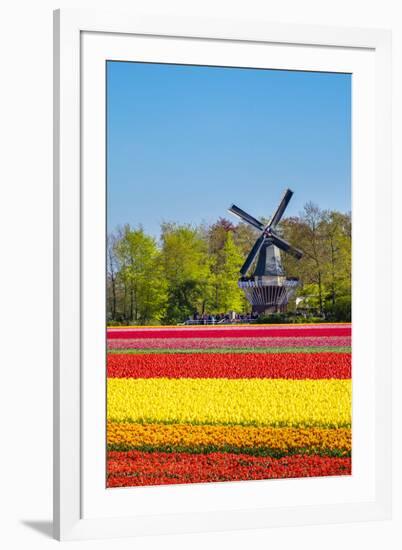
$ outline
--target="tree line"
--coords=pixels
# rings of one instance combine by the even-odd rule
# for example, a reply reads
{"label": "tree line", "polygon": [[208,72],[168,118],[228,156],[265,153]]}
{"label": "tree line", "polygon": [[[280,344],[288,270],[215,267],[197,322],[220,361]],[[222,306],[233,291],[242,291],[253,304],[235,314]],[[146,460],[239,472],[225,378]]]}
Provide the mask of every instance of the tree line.
{"label": "tree line", "polygon": [[[146,233],[141,226],[132,227],[128,224],[107,235],[107,320],[109,324],[177,324],[196,314],[218,314],[233,311],[240,313],[250,312],[251,306],[237,285],[239,270],[258,235],[257,231],[242,222],[235,224],[221,217],[213,224],[193,225],[162,222],[159,241]],[[288,308],[294,311],[296,297],[302,310],[333,320],[350,320],[351,310],[351,215],[322,209],[312,203],[307,203],[299,216],[284,218],[281,222],[279,229],[284,238],[303,251],[303,258],[298,261],[286,254],[281,254],[286,275],[299,277],[302,282]]]}

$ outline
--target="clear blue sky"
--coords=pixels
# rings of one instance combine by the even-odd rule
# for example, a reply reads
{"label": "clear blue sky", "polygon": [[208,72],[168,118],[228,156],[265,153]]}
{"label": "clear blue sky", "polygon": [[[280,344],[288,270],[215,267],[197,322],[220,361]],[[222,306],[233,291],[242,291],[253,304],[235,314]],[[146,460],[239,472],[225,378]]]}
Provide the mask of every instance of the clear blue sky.
{"label": "clear blue sky", "polygon": [[321,207],[345,212],[351,210],[351,75],[303,72],[118,62],[107,62],[107,157],[108,231],[127,222],[135,226],[142,224],[146,232],[158,237],[160,223],[165,220],[186,223],[214,222],[219,216],[235,220],[226,210],[231,203],[235,203],[255,216],[269,217],[285,188],[290,187],[295,193],[285,215],[296,215],[310,199]]}

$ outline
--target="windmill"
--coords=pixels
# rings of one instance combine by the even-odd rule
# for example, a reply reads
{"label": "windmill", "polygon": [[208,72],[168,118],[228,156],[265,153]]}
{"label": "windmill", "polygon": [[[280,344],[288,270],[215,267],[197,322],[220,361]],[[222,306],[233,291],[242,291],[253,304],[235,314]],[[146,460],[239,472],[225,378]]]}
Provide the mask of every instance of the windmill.
{"label": "windmill", "polygon": [[[294,277],[286,277],[281,262],[281,250],[299,259],[303,256],[302,252],[283,239],[277,232],[277,226],[283,215],[293,194],[291,190],[287,188],[276,210],[270,219],[267,226],[235,205],[230,206],[229,211],[239,217],[245,222],[260,231],[260,235],[253,246],[240,271],[241,276],[238,282],[239,287],[243,289],[248,300],[252,306],[252,310],[259,313],[272,313],[285,311],[289,300],[299,283],[299,279]],[[246,275],[257,258],[257,262],[253,273],[250,277]]]}

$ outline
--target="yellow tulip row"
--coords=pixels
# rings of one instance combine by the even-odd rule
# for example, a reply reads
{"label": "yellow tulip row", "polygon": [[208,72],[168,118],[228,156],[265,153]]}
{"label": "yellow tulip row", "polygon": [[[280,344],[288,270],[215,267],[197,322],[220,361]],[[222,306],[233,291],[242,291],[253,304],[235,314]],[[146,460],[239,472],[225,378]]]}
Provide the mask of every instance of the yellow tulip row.
{"label": "yellow tulip row", "polygon": [[108,399],[108,420],[118,422],[124,421],[140,423],[230,424],[281,427],[351,427],[351,380],[345,379],[309,380],[261,379],[170,379],[166,378],[134,379],[109,378],[107,383]]}

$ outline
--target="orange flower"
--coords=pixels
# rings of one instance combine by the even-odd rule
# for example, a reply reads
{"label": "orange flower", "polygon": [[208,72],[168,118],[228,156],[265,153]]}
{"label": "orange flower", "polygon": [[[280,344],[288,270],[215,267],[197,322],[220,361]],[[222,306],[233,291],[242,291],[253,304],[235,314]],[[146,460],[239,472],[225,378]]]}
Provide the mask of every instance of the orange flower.
{"label": "orange flower", "polygon": [[349,453],[351,449],[351,430],[346,428],[333,429],[319,428],[302,429],[290,428],[279,428],[207,425],[171,424],[144,424],[107,422],[107,441],[109,446],[120,446],[128,448],[144,447],[155,448],[178,447],[195,448],[199,447],[230,448],[229,447],[254,449],[269,448],[286,452],[297,449],[307,449],[317,451],[334,450],[338,449]]}

